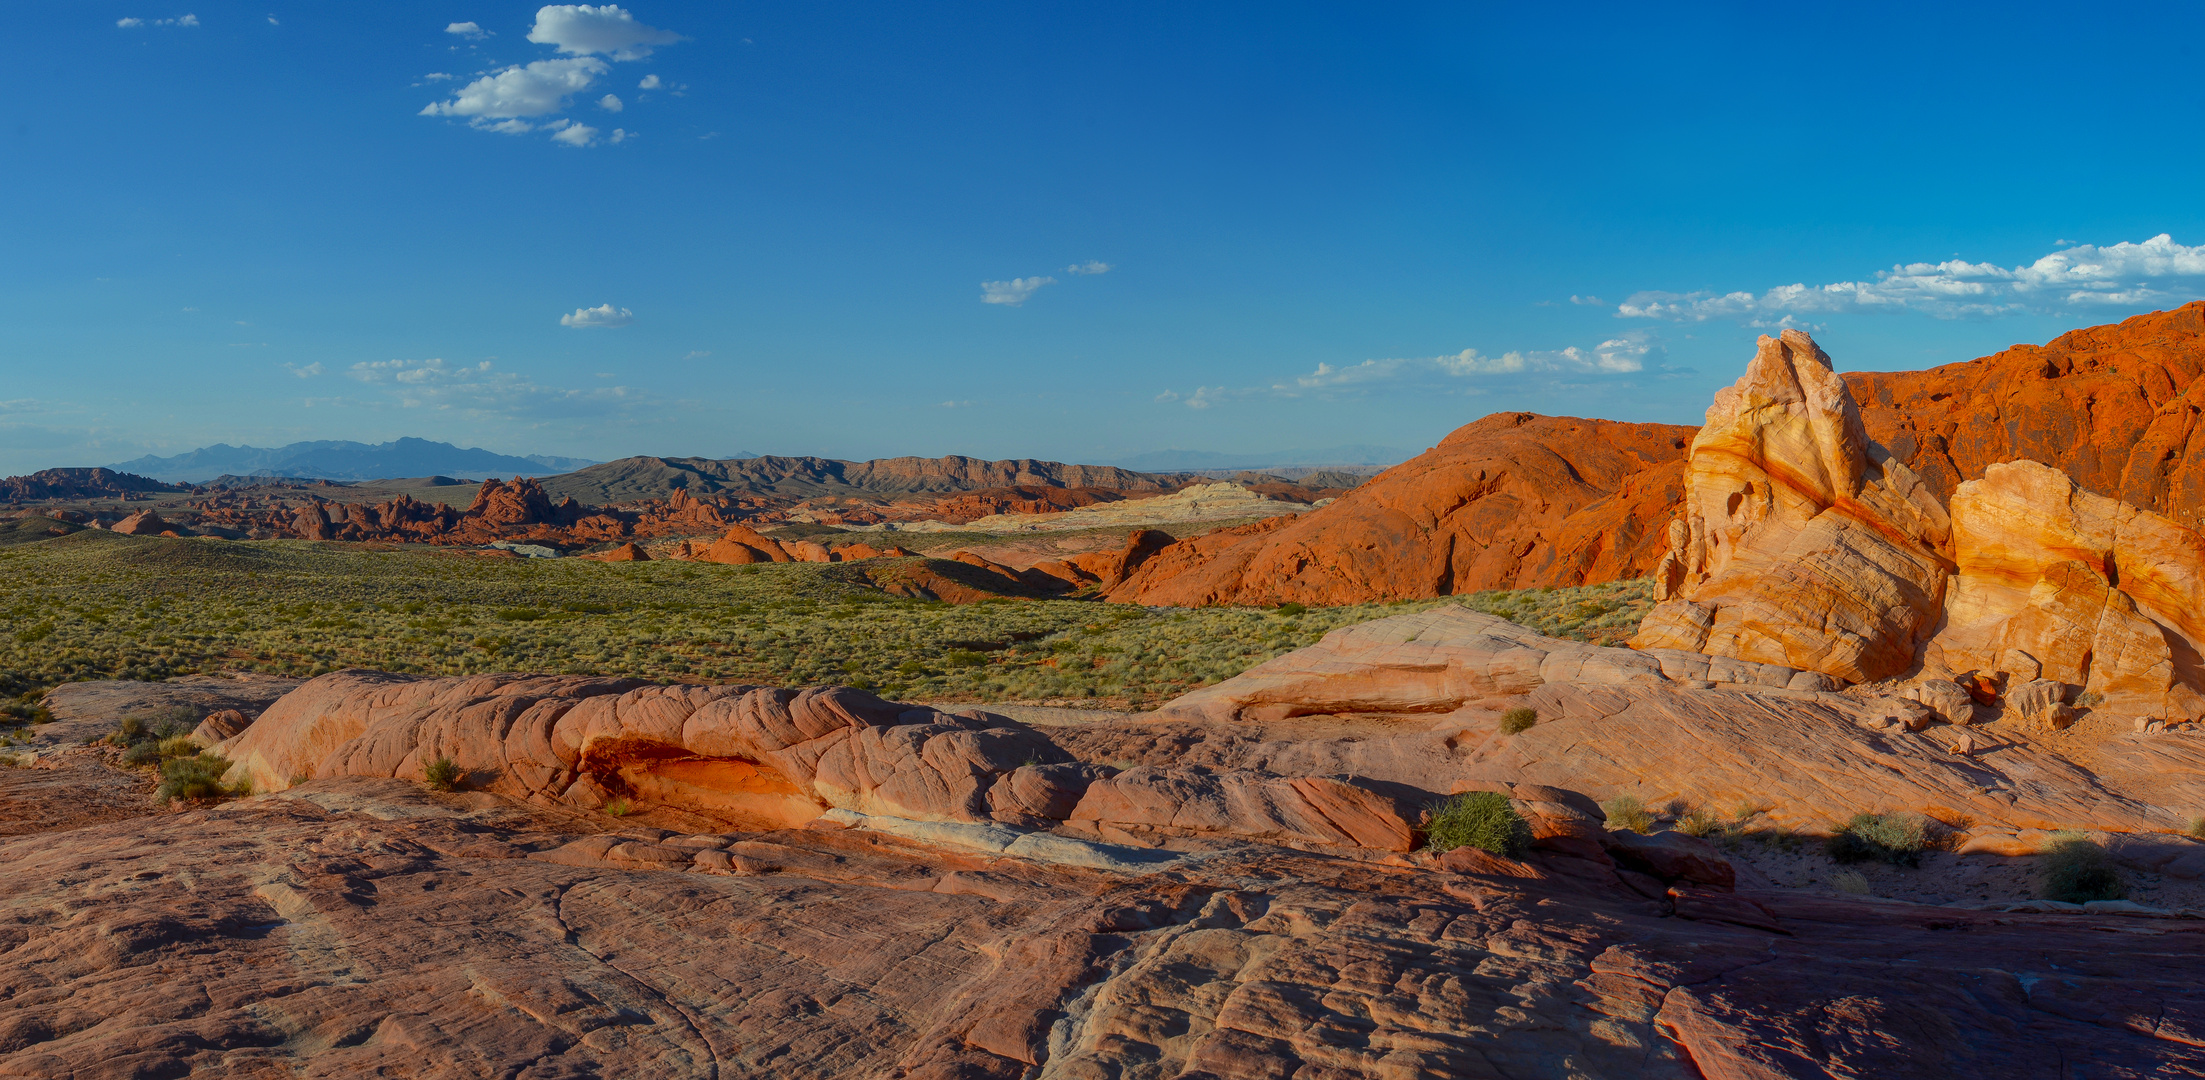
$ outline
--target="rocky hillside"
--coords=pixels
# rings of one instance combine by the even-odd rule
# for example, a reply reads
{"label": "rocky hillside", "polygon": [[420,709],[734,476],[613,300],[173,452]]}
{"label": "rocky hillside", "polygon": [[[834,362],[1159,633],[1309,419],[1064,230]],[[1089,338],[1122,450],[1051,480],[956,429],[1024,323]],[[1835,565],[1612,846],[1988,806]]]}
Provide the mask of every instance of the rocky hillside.
{"label": "rocky hillside", "polygon": [[105,468],[60,468],[46,470],[28,475],[0,478],[0,502],[21,502],[53,499],[72,500],[126,498],[132,495],[186,491],[187,487],[169,484],[143,476],[118,472]]}
{"label": "rocky hillside", "polygon": [[1098,488],[1125,491],[1165,492],[1200,478],[1190,474],[1150,474],[1106,466],[1075,465],[1027,459],[992,461],[956,456],[939,458],[901,457],[857,462],[826,458],[774,456],[727,460],[636,456],[542,480],[553,497],[570,496],[585,504],[600,505],[666,498],[677,488],[694,495],[727,494],[804,499],[832,496],[963,492],[997,488]]}
{"label": "rocky hillside", "polygon": [[1662,554],[1661,529],[1681,493],[1682,459],[1694,428],[1504,413],[1466,425],[1428,452],[1345,492],[1335,503],[1293,519],[1281,518],[1182,541],[1165,548],[1109,593],[1110,600],[1156,605],[1339,603],[1439,596],[1480,590],[1607,581],[1644,574]]}

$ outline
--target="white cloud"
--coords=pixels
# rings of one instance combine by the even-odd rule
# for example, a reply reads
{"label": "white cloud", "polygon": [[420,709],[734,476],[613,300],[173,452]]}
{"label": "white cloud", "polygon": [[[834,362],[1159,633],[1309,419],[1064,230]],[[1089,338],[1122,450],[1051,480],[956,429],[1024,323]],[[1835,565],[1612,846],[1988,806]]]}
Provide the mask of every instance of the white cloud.
{"label": "white cloud", "polygon": [[712,355],[710,351],[700,350],[688,352],[683,358],[685,360],[693,360],[706,358]]}
{"label": "white cloud", "polygon": [[271,14],[267,16],[267,22],[271,25],[280,25],[280,24],[276,17]]}
{"label": "white cloud", "polygon": [[525,66],[514,66],[478,79],[462,88],[451,101],[428,104],[419,115],[467,117],[479,127],[482,120],[542,116],[562,110],[566,96],[588,89],[598,76],[609,70],[603,62],[592,58],[535,61]]}
{"label": "white cloud", "polygon": [[[357,381],[381,388],[398,407],[453,411],[474,416],[500,416],[528,419],[551,419],[602,415],[645,402],[642,394],[623,386],[578,390],[539,386],[522,374],[496,371],[491,361],[454,365],[438,357],[420,361],[400,360],[355,363],[348,373]],[[324,404],[374,404],[324,398]]]}
{"label": "white cloud", "polygon": [[472,40],[479,40],[491,35],[491,33],[472,21],[450,23],[445,29],[446,33],[455,35]]}
{"label": "white cloud", "polygon": [[974,405],[974,402],[969,400],[949,400],[939,403],[939,407],[947,409],[962,408],[968,408]]}
{"label": "white cloud", "polygon": [[581,124],[571,124],[562,120],[557,127],[561,128],[552,137],[552,141],[575,147],[585,147],[593,145],[599,129]]}
{"label": "white cloud", "polygon": [[[1568,347],[1557,350],[1515,350],[1491,356],[1473,348],[1435,357],[1372,359],[1341,367],[1321,362],[1311,373],[1267,387],[1230,388],[1223,386],[1199,387],[1186,397],[1168,389],[1154,398],[1157,403],[1179,402],[1196,409],[1207,409],[1225,400],[1260,395],[1292,398],[1306,395],[1364,391],[1389,385],[1430,388],[1445,386],[1448,382],[1482,377],[1538,373],[1600,376],[1633,374],[1644,370],[1649,359],[1663,350],[1654,335],[1642,331],[1611,338],[1592,348]],[[1456,386],[1451,392],[1479,394],[1484,391]]]}
{"label": "white cloud", "polygon": [[1802,316],[1885,311],[1911,311],[1947,318],[2059,313],[2074,307],[2167,305],[2205,296],[2205,246],[2183,246],[2162,234],[2140,243],[2124,242],[2110,246],[2076,245],[2048,254],[2027,265],[2010,268],[1961,260],[1897,265],[1867,281],[1848,281],[1815,286],[1796,284],[1770,289],[1758,295],[1751,292],[1638,293],[1617,307],[1617,316],[1682,321],[1732,319],[1762,327],[1794,325]]}
{"label": "white cloud", "polygon": [[624,104],[618,96],[613,94],[605,94],[598,102],[599,107],[604,110],[617,113],[623,110]]}
{"label": "white cloud", "polygon": [[452,80],[455,76],[443,72],[426,74],[423,78],[425,82],[444,81]]}
{"label": "white cloud", "polygon": [[638,84],[639,89],[649,90],[659,88],[662,84],[659,76],[655,74],[651,74],[644,77]]}
{"label": "white cloud", "polygon": [[562,326],[573,328],[616,328],[630,325],[633,321],[632,311],[624,308],[617,309],[608,303],[594,308],[579,308],[573,313],[561,316],[559,321]]}
{"label": "white cloud", "polygon": [[617,61],[637,60],[650,56],[654,47],[670,45],[683,40],[679,34],[650,27],[635,20],[629,12],[615,5],[548,5],[539,9],[535,23],[528,35],[529,41],[555,46],[560,52],[572,55],[604,54]]}
{"label": "white cloud", "polygon": [[295,376],[299,378],[310,378],[324,374],[324,367],[319,361],[302,367],[288,363],[282,365]]}
{"label": "white cloud", "polygon": [[1113,269],[1112,265],[1099,261],[1092,260],[1085,263],[1074,264],[1067,267],[1065,272],[1077,275],[1089,275],[1106,273]]}
{"label": "white cloud", "polygon": [[194,14],[186,14],[178,17],[149,20],[133,17],[119,18],[116,24],[118,28],[134,28],[144,26],[200,27],[201,23]]}
{"label": "white cloud", "polygon": [[615,128],[608,140],[615,145],[623,142],[630,138],[635,137],[636,133],[628,132],[621,128]]}
{"label": "white cloud", "polygon": [[117,20],[116,25],[119,28],[133,28],[141,26],[145,23],[143,19],[132,17],[126,17]]}
{"label": "white cloud", "polygon": [[1021,306],[1038,288],[1055,283],[1056,278],[1043,276],[1016,278],[1005,281],[981,282],[983,303],[1013,306]]}

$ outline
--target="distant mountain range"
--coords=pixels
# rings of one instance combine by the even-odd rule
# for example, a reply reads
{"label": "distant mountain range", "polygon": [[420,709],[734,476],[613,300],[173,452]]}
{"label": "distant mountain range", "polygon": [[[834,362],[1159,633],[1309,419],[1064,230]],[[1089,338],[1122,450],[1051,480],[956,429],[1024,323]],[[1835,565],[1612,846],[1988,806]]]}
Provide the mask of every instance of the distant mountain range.
{"label": "distant mountain range", "polygon": [[1150,472],[1233,470],[1265,470],[1293,466],[1392,466],[1415,456],[1419,451],[1398,448],[1357,444],[1316,450],[1299,450],[1237,454],[1184,450],[1160,450],[1118,459],[1110,463],[1125,468]]}
{"label": "distant mountain range", "polygon": [[271,449],[218,444],[169,457],[148,456],[107,466],[114,470],[171,482],[196,483],[230,475],[258,475],[339,480],[361,480],[424,476],[436,474],[473,477],[504,476],[538,476],[560,474],[597,464],[594,460],[546,455],[512,456],[416,438],[403,438],[378,445],[344,441],[309,441]]}
{"label": "distant mountain range", "polygon": [[1081,465],[1025,459],[994,461],[955,456],[939,458],[897,457],[859,462],[808,456],[747,456],[734,459],[629,457],[544,480],[543,488],[555,498],[570,495],[580,502],[595,505],[664,498],[677,488],[698,495],[722,493],[807,498],[842,495],[969,491],[1012,486],[1063,487],[1101,487],[1122,490],[1167,492],[1198,478],[1190,474],[1156,475],[1108,466]]}

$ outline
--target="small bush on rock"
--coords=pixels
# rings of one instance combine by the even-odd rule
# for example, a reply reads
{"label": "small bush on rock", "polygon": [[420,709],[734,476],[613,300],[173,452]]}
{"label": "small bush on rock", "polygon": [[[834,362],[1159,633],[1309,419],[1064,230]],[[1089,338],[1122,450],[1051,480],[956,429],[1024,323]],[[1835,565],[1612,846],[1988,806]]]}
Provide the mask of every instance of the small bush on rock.
{"label": "small bush on rock", "polygon": [[1511,735],[1518,734],[1536,725],[1538,719],[1536,711],[1528,707],[1516,707],[1503,712],[1500,722],[1500,729],[1503,733]]}
{"label": "small bush on rock", "polygon": [[1677,831],[1689,836],[1703,838],[1727,831],[1727,824],[1716,812],[1704,807],[1695,806],[1687,809],[1678,816],[1675,827]]}
{"label": "small bush on rock", "polygon": [[1858,813],[1843,828],[1826,842],[1826,852],[1838,863],[1851,863],[1878,860],[1895,865],[1918,867],[1921,853],[1928,842],[1925,820],[1919,815],[1904,813]]}
{"label": "small bush on rock", "polygon": [[2126,882],[2105,850],[2079,832],[2062,831],[2051,835],[2039,851],[2043,870],[2042,899],[2072,903],[2123,899],[2127,892]]}
{"label": "small bush on rock", "polygon": [[1642,834],[1649,833],[1655,822],[1654,816],[1637,796],[1623,795],[1611,799],[1601,804],[1609,826]]}
{"label": "small bush on rock", "polygon": [[465,773],[453,759],[447,756],[441,756],[427,764],[423,771],[423,778],[426,785],[433,790],[447,792],[457,790],[465,779]]}
{"label": "small bush on rock", "polygon": [[1863,896],[1870,894],[1870,884],[1864,874],[1853,870],[1844,870],[1836,873],[1832,878],[1832,885],[1837,891],[1848,895]]}
{"label": "small bush on rock", "polygon": [[615,817],[624,817],[631,813],[633,808],[629,800],[622,798],[615,798],[603,808],[608,815]]}
{"label": "small bush on rock", "polygon": [[222,777],[231,767],[232,763],[219,755],[202,754],[192,757],[170,759],[160,766],[162,781],[155,793],[155,798],[163,803],[173,798],[201,800],[249,793],[249,783],[234,789],[223,784]]}
{"label": "small bush on rock", "polygon": [[1515,810],[1506,796],[1496,792],[1471,792],[1448,799],[1435,807],[1427,831],[1427,850],[1443,852],[1466,846],[1511,858],[1521,855],[1528,847],[1532,838],[1529,825]]}

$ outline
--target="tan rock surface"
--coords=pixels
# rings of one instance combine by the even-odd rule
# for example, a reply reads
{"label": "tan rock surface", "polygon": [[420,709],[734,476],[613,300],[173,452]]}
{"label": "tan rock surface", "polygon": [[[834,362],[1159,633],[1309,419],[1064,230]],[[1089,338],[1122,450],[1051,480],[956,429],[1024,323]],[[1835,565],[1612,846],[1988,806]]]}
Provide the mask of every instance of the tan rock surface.
{"label": "tan rock surface", "polygon": [[1662,602],[1633,643],[1641,648],[1675,648],[1790,666],[1860,683],[1908,671],[1943,607],[1950,525],[1944,509],[1908,468],[1869,443],[1855,402],[1825,355],[1803,331],[1786,330],[1778,337],[1761,337],[1757,354],[1736,384],[1718,392],[1689,453],[1681,528],[1673,528],[1657,586]]}

